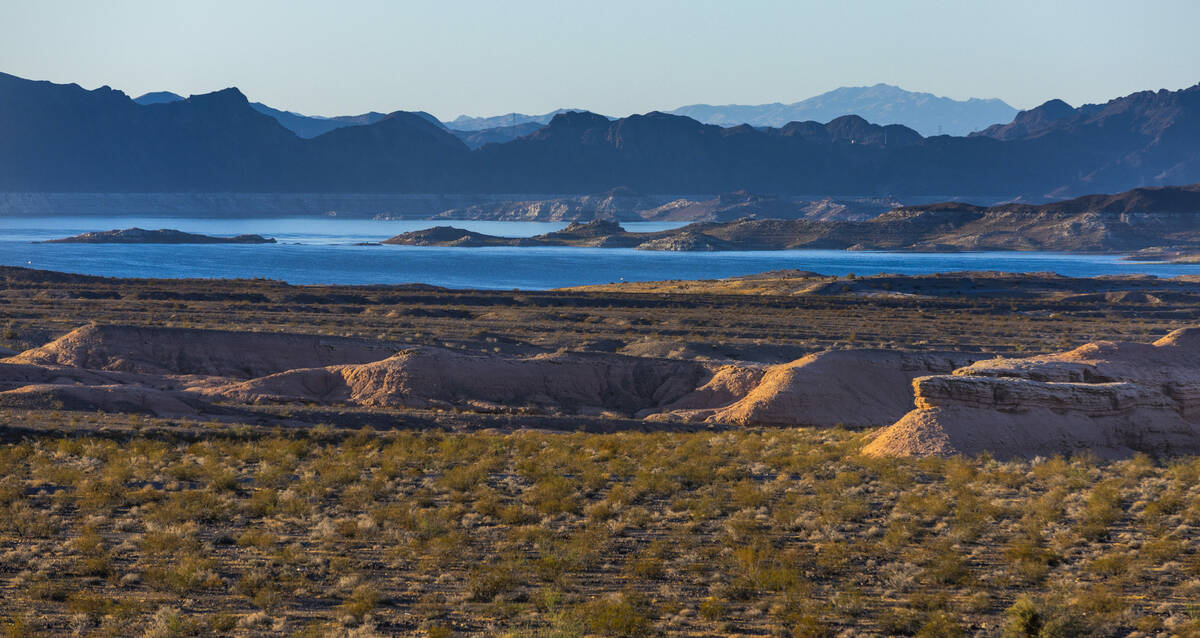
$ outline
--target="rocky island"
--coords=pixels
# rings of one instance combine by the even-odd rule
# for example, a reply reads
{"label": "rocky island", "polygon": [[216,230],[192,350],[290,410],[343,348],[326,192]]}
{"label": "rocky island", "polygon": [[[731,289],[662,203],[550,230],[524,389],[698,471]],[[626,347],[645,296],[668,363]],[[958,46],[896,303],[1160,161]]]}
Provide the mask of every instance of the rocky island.
{"label": "rocky island", "polygon": [[221,237],[190,233],[172,229],[160,229],[150,230],[133,227],[135,228],[117,229],[107,231],[89,232],[65,238],[49,240],[39,243],[77,243],[100,244],[276,244],[275,238],[265,238],[256,234],[245,234],[232,237]]}
{"label": "rocky island", "polygon": [[1114,195],[1092,195],[1044,205],[1008,204],[987,207],[958,202],[950,202],[897,208],[867,221],[745,218],[727,222],[699,222],[671,230],[642,233],[629,232],[613,221],[574,222],[563,230],[527,238],[497,237],[444,226],[401,234],[383,242],[389,244],[433,246],[574,246],[634,248],[644,250],[691,251],[815,249],[878,250],[928,252],[1010,250],[1113,253],[1126,253],[1149,249],[1194,252],[1200,250],[1200,184],[1180,187],[1141,188]]}

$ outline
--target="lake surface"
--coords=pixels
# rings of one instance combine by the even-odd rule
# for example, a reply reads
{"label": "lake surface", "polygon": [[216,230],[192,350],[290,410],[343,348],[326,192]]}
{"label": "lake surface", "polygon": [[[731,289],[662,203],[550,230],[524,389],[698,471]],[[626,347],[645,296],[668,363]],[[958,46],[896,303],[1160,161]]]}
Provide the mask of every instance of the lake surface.
{"label": "lake surface", "polygon": [[[417,282],[452,287],[539,289],[610,282],[718,278],[782,269],[803,269],[831,275],[892,273],[917,274],[965,270],[1046,271],[1071,276],[1144,273],[1165,276],[1200,273],[1200,264],[1184,265],[1154,264],[1121,261],[1118,256],[1022,252],[943,253],[933,254],[809,250],[673,253],[616,249],[549,247],[444,248],[399,246],[353,246],[358,242],[376,242],[399,233],[439,225],[451,225],[485,233],[511,237],[530,236],[561,229],[566,223],[423,220],[383,221],[324,218],[246,219],[115,218],[75,217],[42,218],[0,217],[0,264],[117,277],[271,278],[297,284],[393,284]],[[254,233],[279,239],[276,245],[137,245],[31,244],[84,232],[132,227],[173,229],[220,236]],[[679,223],[626,223],[625,228],[636,231],[662,230],[683,225]]]}

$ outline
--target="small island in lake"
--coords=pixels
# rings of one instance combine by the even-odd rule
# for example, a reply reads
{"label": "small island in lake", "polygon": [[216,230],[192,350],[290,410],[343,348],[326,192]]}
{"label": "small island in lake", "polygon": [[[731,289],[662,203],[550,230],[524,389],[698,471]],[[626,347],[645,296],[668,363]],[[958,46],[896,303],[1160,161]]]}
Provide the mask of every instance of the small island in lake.
{"label": "small island in lake", "polygon": [[276,244],[275,238],[266,238],[256,234],[245,234],[232,237],[220,237],[190,233],[172,229],[162,229],[148,230],[135,227],[105,231],[89,232],[69,237],[50,240],[41,243],[81,243],[98,244],[105,243],[128,244]]}

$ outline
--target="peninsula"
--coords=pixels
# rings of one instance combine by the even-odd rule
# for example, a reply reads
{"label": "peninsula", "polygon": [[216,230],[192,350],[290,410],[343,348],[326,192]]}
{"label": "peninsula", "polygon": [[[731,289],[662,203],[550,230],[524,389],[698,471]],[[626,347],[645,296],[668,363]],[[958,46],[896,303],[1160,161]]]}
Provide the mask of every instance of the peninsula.
{"label": "peninsula", "polygon": [[1173,187],[1141,188],[1113,195],[1090,195],[1045,205],[1009,204],[988,207],[956,202],[897,208],[867,221],[745,218],[728,222],[699,222],[671,230],[641,233],[629,232],[614,221],[575,222],[560,231],[527,238],[497,237],[444,226],[401,234],[386,240],[385,244],[436,246],[573,246],[634,248],[644,250],[687,251],[811,249],[880,250],[926,252],[1008,250],[1110,253],[1126,253],[1151,249],[1195,252],[1200,246],[1200,185]]}

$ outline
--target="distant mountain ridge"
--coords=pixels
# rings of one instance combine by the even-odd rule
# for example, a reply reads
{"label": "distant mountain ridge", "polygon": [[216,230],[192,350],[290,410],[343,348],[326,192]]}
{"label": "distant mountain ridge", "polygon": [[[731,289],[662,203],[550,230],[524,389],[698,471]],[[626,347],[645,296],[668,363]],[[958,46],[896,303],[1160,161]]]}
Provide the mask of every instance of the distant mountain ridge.
{"label": "distant mountain ridge", "polygon": [[555,116],[564,113],[586,111],[582,109],[570,109],[560,108],[545,114],[537,115],[528,115],[520,113],[510,113],[498,116],[482,117],[475,117],[462,115],[447,123],[448,128],[464,131],[474,131],[504,127],[509,127],[532,124],[544,125],[549,123]]}
{"label": "distant mountain ridge", "polygon": [[[681,107],[667,113],[686,116],[704,123],[730,127],[746,124],[757,127],[781,127],[793,122],[813,121],[827,122],[845,115],[858,115],[875,124],[899,124],[915,130],[924,136],[940,134],[963,135],[1012,120],[1017,111],[1001,100],[972,98],[964,101],[904,90],[898,87],[881,83],[870,87],[844,87],[791,104],[739,105],[716,106],[700,104]],[[587,111],[561,108],[539,115],[516,113],[485,117],[460,116],[445,124],[431,114],[420,112],[431,120],[443,125],[473,149],[488,143],[503,143],[528,134],[547,124],[558,114]],[[343,126],[371,124],[385,117],[385,113],[373,112],[348,116],[311,116],[252,102],[255,109],[274,118],[301,137],[311,138]],[[183,100],[173,92],[161,91],[140,96],[134,100],[143,105]]]}
{"label": "distant mountain ridge", "polygon": [[0,75],[0,192],[512,193],[594,194],[625,186],[645,195],[727,193],[740,190],[779,196],[889,197],[966,196],[1034,201],[1149,186],[1200,182],[1200,85],[1177,91],[1147,91],[1067,111],[1057,104],[1030,110],[1005,126],[967,137],[924,137],[906,126],[874,124],[858,116],[843,116],[824,123],[809,121],[766,128],[709,126],[687,117],[655,112],[612,120],[590,112],[560,112],[546,125],[523,137],[473,148],[424,114],[396,111],[371,124],[344,126],[306,140],[256,108],[235,88],[145,107],[109,87],[91,90]]}
{"label": "distant mountain ridge", "polygon": [[133,100],[140,105],[148,105],[174,102],[186,99],[182,96],[169,91],[157,91],[143,94]]}
{"label": "distant mountain ridge", "polygon": [[[343,116],[312,116],[274,108],[260,102],[250,102],[251,107],[257,111],[271,117],[301,138],[313,138],[339,128],[375,124],[389,115],[373,111],[357,115]],[[466,143],[469,148],[476,148],[487,143],[503,143],[527,134],[543,126],[532,121],[511,126],[499,126],[491,128],[449,131]],[[141,105],[161,104],[182,101],[187,99],[168,90],[143,94],[133,101]],[[423,111],[412,111],[437,125],[446,128],[435,116]]]}
{"label": "distant mountain ridge", "polygon": [[[704,123],[730,127],[746,124],[757,127],[781,127],[792,122],[814,121],[827,122],[845,115],[858,115],[875,124],[899,124],[915,130],[924,136],[940,134],[963,135],[1012,120],[1017,111],[999,99],[971,99],[960,101],[925,93],[907,91],[898,87],[881,83],[870,87],[844,87],[791,104],[737,105],[716,106],[704,104],[689,105],[667,112],[688,117]],[[445,124],[429,113],[417,112],[452,131],[472,149],[487,143],[502,143],[528,134],[547,124],[558,114],[587,111],[561,108],[539,115],[515,113],[486,117],[460,116]],[[301,137],[311,138],[344,126],[373,124],[387,115],[375,111],[351,116],[312,116],[274,108],[259,102],[251,102],[255,109],[274,118]],[[181,101],[183,97],[168,90],[144,94],[133,101],[143,105]]]}
{"label": "distant mountain ridge", "polygon": [[[251,102],[250,106],[257,111],[273,118],[286,128],[303,138],[312,138],[338,128],[357,125],[372,124],[385,118],[387,114],[372,111],[361,115],[328,117],[318,116],[311,116],[274,108],[259,102]],[[140,105],[161,104],[182,101],[187,98],[168,91],[145,93],[133,100]],[[440,124],[435,117],[427,113],[419,112],[432,121]]]}
{"label": "distant mountain ridge", "polygon": [[873,86],[840,88],[791,104],[778,103],[757,105],[719,105],[697,104],[677,108],[669,113],[687,116],[701,122],[729,127],[744,124],[762,127],[780,127],[795,121],[828,121],[844,115],[858,115],[875,124],[899,124],[912,128],[926,137],[941,134],[961,136],[997,123],[1009,122],[1018,111],[1001,100],[972,98],[961,101],[926,93],[905,91],[899,87],[880,83]]}

